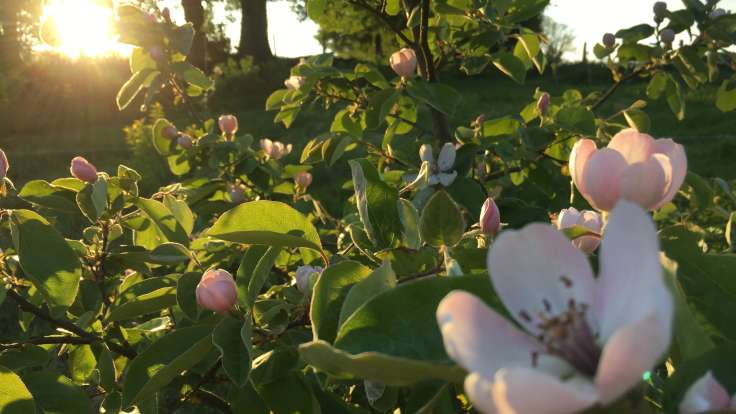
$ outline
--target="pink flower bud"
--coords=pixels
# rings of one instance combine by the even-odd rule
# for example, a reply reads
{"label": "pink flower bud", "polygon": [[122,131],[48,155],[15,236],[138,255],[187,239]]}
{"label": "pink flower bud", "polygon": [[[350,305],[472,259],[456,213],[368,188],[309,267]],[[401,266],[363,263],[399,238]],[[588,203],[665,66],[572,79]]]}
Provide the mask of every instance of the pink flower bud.
{"label": "pink flower bud", "polygon": [[500,230],[500,212],[494,200],[490,196],[484,203],[481,210],[479,224],[480,222],[480,228],[483,233],[490,235],[494,235]]}
{"label": "pink flower bud", "polygon": [[591,253],[596,250],[600,242],[600,235],[602,231],[603,223],[601,216],[596,212],[589,210],[585,210],[579,211],[573,207],[561,210],[555,223],[558,229],[562,230],[568,228],[579,226],[587,228],[590,232],[599,235],[587,235],[576,238],[572,241],[573,245],[585,253]]}
{"label": "pink flower bud", "polygon": [[396,74],[402,77],[410,77],[414,75],[417,65],[416,55],[413,49],[407,48],[402,48],[402,49],[392,54],[390,58],[390,65]]}
{"label": "pink flower bud", "polygon": [[163,60],[164,58],[164,53],[163,49],[159,46],[152,46],[149,51],[149,53],[151,57],[154,61],[159,62]]}
{"label": "pink flower bud", "polygon": [[168,125],[163,131],[163,136],[170,139],[174,139],[178,137],[179,136],[179,132],[177,128],[172,125]]}
{"label": "pink flower bud", "polygon": [[215,270],[211,269],[204,274],[196,288],[196,296],[198,304],[203,308],[220,313],[225,313],[231,310],[236,303],[237,299],[237,293],[235,281],[232,275],[227,271],[220,269]]}
{"label": "pink flower bud", "polygon": [[169,23],[171,22],[171,16],[170,9],[167,7],[165,7],[162,11],[162,15],[165,21]]}
{"label": "pink flower bud", "polygon": [[598,211],[611,211],[621,198],[635,203],[647,210],[655,210],[672,200],[683,183],[687,172],[687,161],[684,148],[670,139],[657,139],[633,129],[625,129],[614,136],[606,148],[597,149],[595,142],[589,139],[580,140],[574,145],[569,160],[569,170],[574,184],[586,200]]}
{"label": "pink flower bud", "polygon": [[537,108],[540,114],[542,115],[546,115],[549,108],[550,100],[550,95],[546,92],[544,92],[539,98],[537,102]]}
{"label": "pink flower bud", "polygon": [[0,149],[0,179],[4,179],[7,175],[7,173],[9,169],[9,162],[4,151]]}
{"label": "pink flower bud", "polygon": [[238,204],[241,203],[245,200],[245,194],[243,189],[241,186],[233,184],[229,186],[228,190],[228,194],[232,203]]}
{"label": "pink flower bud", "polygon": [[84,158],[80,156],[72,158],[71,164],[70,171],[73,176],[78,179],[89,183],[93,183],[97,181],[97,171],[96,167]]}
{"label": "pink flower bud", "polygon": [[305,171],[301,171],[297,173],[296,173],[294,177],[295,184],[302,189],[306,189],[312,182],[313,178],[311,173]]}
{"label": "pink flower bud", "polygon": [[311,289],[312,284],[314,279],[320,275],[324,268],[317,266],[311,266],[307,265],[305,266],[300,266],[297,270],[295,276],[296,285],[298,290],[304,293],[308,293]]}
{"label": "pink flower bud", "polygon": [[655,14],[655,19],[660,20],[660,21],[666,17],[666,14],[668,10],[667,5],[664,1],[659,1],[654,4],[653,8],[654,16]]}
{"label": "pink flower bud", "polygon": [[183,148],[186,149],[192,149],[193,147],[193,140],[190,136],[186,135],[182,135],[177,138],[177,144]]}
{"label": "pink flower bud", "polygon": [[662,42],[668,45],[671,45],[675,38],[675,34],[673,30],[669,29],[663,29],[660,34],[660,38]]}
{"label": "pink flower bud", "polygon": [[144,16],[144,18],[148,24],[153,24],[157,22],[157,17],[152,13],[145,13]]}
{"label": "pink flower bud", "polygon": [[611,33],[605,33],[603,37],[602,42],[605,47],[610,49],[611,48],[615,46],[616,39],[614,35]]}
{"label": "pink flower bud", "polygon": [[222,133],[229,136],[235,134],[238,129],[238,119],[233,115],[221,115],[218,121],[220,129]]}

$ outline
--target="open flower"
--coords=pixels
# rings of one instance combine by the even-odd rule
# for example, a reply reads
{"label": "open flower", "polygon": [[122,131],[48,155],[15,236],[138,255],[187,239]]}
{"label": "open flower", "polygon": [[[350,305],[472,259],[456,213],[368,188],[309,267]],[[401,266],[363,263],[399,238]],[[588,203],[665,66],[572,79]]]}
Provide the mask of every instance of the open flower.
{"label": "open flower", "polygon": [[[558,229],[562,230],[568,228],[579,226],[584,227],[593,233],[600,235],[602,231],[603,223],[601,216],[596,211],[586,210],[579,211],[573,207],[570,208],[561,210],[557,217],[555,223]],[[587,235],[575,238],[572,242],[573,245],[586,253],[591,253],[596,250],[600,242],[600,236]]]}
{"label": "open flower", "polygon": [[[420,149],[420,159],[429,163],[430,169],[430,174],[427,182],[431,185],[441,184],[446,187],[453,183],[457,176],[457,172],[452,169],[456,156],[456,150],[454,144],[450,143],[446,143],[442,148],[436,162],[435,162],[431,145],[423,144]],[[409,182],[416,180],[416,175],[407,176]]]}
{"label": "open flower", "polygon": [[680,414],[692,414],[709,412],[714,411],[723,411],[736,410],[736,395],[730,397],[727,391],[717,380],[710,371],[709,371],[689,388],[685,394],[679,408]]}
{"label": "open flower", "polygon": [[583,139],[577,142],[573,148],[569,161],[570,174],[575,185],[588,202],[597,210],[610,211],[620,198],[637,203],[646,210],[656,210],[673,199],[683,182],[687,171],[687,160],[683,147],[670,139],[655,139],[648,135],[632,129],[625,129],[614,136],[606,148],[597,149],[595,142],[589,139]]}
{"label": "open flower", "polygon": [[636,205],[623,201],[612,211],[601,247],[599,277],[595,278],[585,255],[573,246],[563,234],[549,225],[538,223],[529,224],[521,230],[502,232],[488,253],[488,264],[493,284],[504,305],[522,329],[492,310],[475,296],[464,291],[453,291],[444,298],[437,309],[437,318],[448,354],[471,374],[465,379],[465,390],[476,409],[484,413],[513,414],[561,414],[576,413],[597,405],[606,405],[616,400],[642,381],[642,374],[655,366],[670,344],[673,313],[673,301],[664,281],[659,260],[659,248],[655,226],[646,213]]}
{"label": "open flower", "polygon": [[284,81],[284,85],[288,88],[287,89],[293,90],[297,90],[301,88],[304,84],[306,80],[306,78],[302,76],[290,76],[289,78]]}
{"label": "open flower", "polygon": [[260,139],[260,144],[261,148],[264,152],[268,158],[278,160],[284,156],[289,154],[292,150],[292,144],[285,145],[279,141],[273,141],[267,138]]}

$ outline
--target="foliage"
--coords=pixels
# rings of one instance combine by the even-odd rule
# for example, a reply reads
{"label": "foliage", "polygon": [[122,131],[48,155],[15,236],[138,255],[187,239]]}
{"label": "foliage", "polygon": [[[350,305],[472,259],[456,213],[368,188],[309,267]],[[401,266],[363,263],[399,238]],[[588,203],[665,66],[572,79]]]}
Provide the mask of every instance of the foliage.
{"label": "foliage", "polygon": [[[733,14],[711,18],[712,3],[670,12],[666,26],[681,33],[696,24],[702,33],[677,49],[646,38],[666,27],[663,22],[620,30],[616,46],[596,45],[596,53],[607,60],[614,84],[606,91],[566,90],[545,103],[541,89],[529,94],[520,112],[468,114],[466,96],[439,78],[440,71],[476,74],[491,71],[519,83],[548,65],[543,36],[519,24],[539,15],[548,2],[535,0],[478,3],[423,0],[419,2],[340,3],[340,7],[360,7],[386,22],[400,44],[416,50],[420,76],[396,77],[366,62],[346,68],[328,55],[311,56],[291,69],[290,87],[273,91],[264,104],[286,128],[309,110],[328,117],[300,152],[298,165],[258,144],[243,121],[239,131],[208,116],[207,104],[218,84],[185,61],[193,38],[191,26],[150,20],[140,9],[127,5],[118,10],[124,41],[137,46],[130,59],[131,77],[122,83],[115,103],[121,108],[140,107],[149,114],[128,130],[129,140],[147,145],[148,159],[139,154],[141,164],[161,162],[171,182],[151,190],[150,169],[119,165],[115,172],[98,172],[96,180],[68,177],[30,181],[18,189],[3,176],[7,197],[25,208],[5,208],[0,215],[0,268],[4,283],[0,298],[15,312],[12,335],[0,344],[0,411],[92,412],[200,410],[265,413],[462,412],[474,410],[462,386],[466,371],[454,363],[455,351],[446,348],[436,318],[437,306],[451,291],[465,290],[502,315],[510,316],[487,276],[486,248],[495,242],[477,226],[485,199],[495,197],[505,228],[517,229],[570,206],[586,208],[586,202],[570,183],[569,158],[575,141],[587,136],[602,145],[627,126],[644,132],[652,127],[646,100],[663,100],[676,118],[686,117],[685,90],[720,84],[712,104],[725,112],[733,109],[732,74],[725,80],[718,65],[734,63],[734,56],[723,49],[736,42]],[[659,230],[663,266],[677,305],[672,348],[626,397],[591,412],[639,410],[675,412],[688,386],[711,369],[732,395],[736,378],[733,365],[734,257],[736,194],[731,181],[689,173],[676,198],[652,214]],[[224,280],[210,301],[232,299],[229,312],[215,313],[203,306],[201,276],[214,268]],[[635,77],[649,80],[645,93],[612,112],[605,103],[623,83]],[[322,0],[310,0],[306,10],[318,21],[333,5]],[[185,122],[167,118],[156,102],[171,100]],[[575,228],[565,232],[570,238],[595,236]],[[251,73],[250,66],[227,69]],[[599,254],[588,257],[597,267]]]}

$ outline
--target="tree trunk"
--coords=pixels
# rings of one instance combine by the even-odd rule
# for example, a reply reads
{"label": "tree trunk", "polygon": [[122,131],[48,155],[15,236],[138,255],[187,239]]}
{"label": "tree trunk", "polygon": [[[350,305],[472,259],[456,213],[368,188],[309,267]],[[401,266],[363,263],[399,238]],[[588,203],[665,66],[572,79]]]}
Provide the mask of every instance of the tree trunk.
{"label": "tree trunk", "polygon": [[268,25],[266,0],[240,0],[242,10],[241,31],[241,36],[238,51],[238,55],[242,57],[248,55],[252,56],[255,62],[260,62],[268,60],[273,57],[268,40]]}
{"label": "tree trunk", "polygon": [[12,1],[7,5],[0,7],[0,25],[4,30],[0,32],[0,54],[2,54],[2,61],[0,65],[4,64],[10,66],[17,64],[21,58],[22,47],[20,38],[19,21],[18,22],[20,7],[17,1]]}
{"label": "tree trunk", "polygon": [[206,71],[206,55],[207,41],[205,31],[205,11],[201,0],[182,0],[182,6],[184,10],[186,21],[192,23],[195,30],[195,34],[191,50],[188,59],[191,64],[201,69]]}

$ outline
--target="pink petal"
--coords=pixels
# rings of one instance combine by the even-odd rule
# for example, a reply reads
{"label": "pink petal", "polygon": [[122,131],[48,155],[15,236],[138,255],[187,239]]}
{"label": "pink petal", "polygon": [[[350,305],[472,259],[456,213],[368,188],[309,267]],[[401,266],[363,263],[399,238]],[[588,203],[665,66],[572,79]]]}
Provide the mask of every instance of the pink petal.
{"label": "pink petal", "polygon": [[671,182],[667,192],[661,202],[656,208],[660,207],[673,199],[682,185],[687,173],[687,158],[683,146],[674,142],[672,139],[659,139],[654,142],[654,152],[666,155],[669,159],[672,172]]}
{"label": "pink petal", "polygon": [[488,257],[488,267],[495,289],[506,307],[517,321],[533,334],[539,333],[538,314],[557,315],[568,309],[569,301],[573,299],[579,304],[592,304],[594,292],[594,281],[591,268],[584,254],[573,246],[563,234],[550,225],[533,223],[526,226],[521,230],[502,232],[490,249]]}
{"label": "pink petal", "polygon": [[597,151],[597,148],[595,142],[589,139],[582,139],[575,144],[570,155],[568,165],[573,182],[580,192],[581,194],[586,195],[586,190],[583,175],[587,162],[591,155]]}
{"label": "pink petal", "polygon": [[[662,335],[663,323],[663,317],[654,310],[649,316],[634,324],[623,327],[614,333],[603,348],[596,375],[595,382],[602,404],[607,404],[616,400],[642,381],[642,377],[645,372],[652,369],[658,362],[669,346],[670,338]],[[671,323],[671,317],[667,324]]]}
{"label": "pink petal", "polygon": [[637,130],[629,128],[621,131],[612,138],[607,147],[620,153],[628,164],[646,161],[654,151],[653,145],[655,141],[650,135],[638,132]]}
{"label": "pink petal", "polygon": [[493,383],[476,373],[474,373],[467,376],[464,383],[464,387],[468,398],[473,404],[473,408],[477,411],[486,414],[497,414],[502,413],[497,408],[493,399],[493,392],[492,387]]}
{"label": "pink petal", "polygon": [[661,201],[669,186],[671,179],[671,167],[668,159],[660,154],[655,154],[646,161],[632,164],[627,167],[621,177],[620,186],[620,195],[622,199],[625,199],[636,203],[646,210],[652,210]]}
{"label": "pink petal", "polygon": [[[595,387],[586,379],[576,376],[564,381],[558,378],[536,370],[524,368],[502,369],[497,373],[491,386],[493,402],[498,414],[569,414],[581,412],[592,406],[599,400]],[[478,387],[477,382],[470,377],[466,379],[465,388],[471,401],[475,401],[477,391],[482,391],[488,387]]]}
{"label": "pink petal", "polygon": [[571,208],[561,210],[558,216],[557,221],[557,228],[562,229],[573,227],[579,224],[579,221],[581,217],[579,211],[573,207],[569,207]]}
{"label": "pink petal", "polygon": [[620,179],[627,166],[626,160],[616,151],[608,148],[604,148],[594,153],[587,162],[583,175],[583,179],[587,193],[582,193],[593,207],[599,210],[606,211],[610,211],[615,205],[618,200],[620,191]]}
{"label": "pink petal", "polygon": [[512,323],[496,313],[475,296],[467,292],[458,290],[448,294],[439,304],[436,315],[448,355],[466,370],[472,372],[477,372],[491,379],[499,369],[513,365],[527,366],[531,367],[533,352],[542,352],[542,346],[533,338],[516,328]]}
{"label": "pink petal", "polygon": [[687,391],[682,401],[679,406],[680,414],[691,414],[715,411],[727,411],[730,407],[730,398],[726,390],[709,371],[702,377],[695,382]]}
{"label": "pink petal", "polygon": [[647,317],[653,312],[657,313],[662,325],[647,335],[654,343],[660,335],[660,342],[669,343],[671,334],[672,298],[665,284],[659,260],[659,245],[655,226],[650,217],[638,205],[622,200],[610,214],[599,253],[600,261],[600,272],[597,281],[595,310],[598,320],[600,340],[605,343],[614,332],[628,325],[637,323]]}

